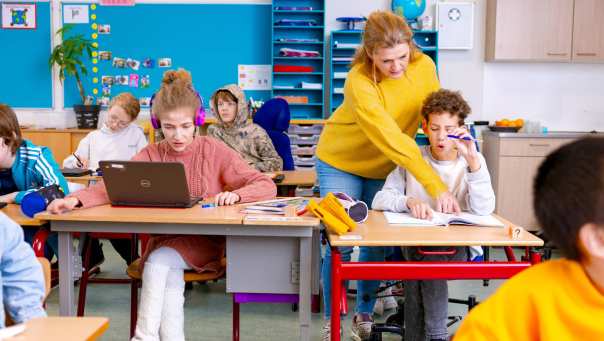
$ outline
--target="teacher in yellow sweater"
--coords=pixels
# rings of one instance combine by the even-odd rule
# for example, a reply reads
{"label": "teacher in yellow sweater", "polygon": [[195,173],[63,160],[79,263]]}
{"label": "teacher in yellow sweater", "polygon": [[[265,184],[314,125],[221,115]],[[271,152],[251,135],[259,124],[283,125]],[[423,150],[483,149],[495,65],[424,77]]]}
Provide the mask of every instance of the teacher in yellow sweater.
{"label": "teacher in yellow sweater", "polygon": [[[344,192],[367,203],[371,203],[376,192],[380,190],[388,173],[397,166],[403,167],[419,181],[430,195],[436,199],[439,212],[459,212],[459,204],[438,176],[422,157],[421,153],[414,139],[421,119],[420,111],[425,98],[440,87],[433,61],[418,50],[413,41],[412,32],[404,19],[390,12],[377,11],[370,15],[365,26],[362,45],[358,48],[344,86],[344,101],[326,123],[317,148],[317,172],[322,196],[335,191]],[[369,335],[372,323],[371,317],[378,281],[358,281],[356,313],[352,326],[352,338],[359,340],[366,339]],[[328,248],[322,264],[322,273],[326,321],[323,330],[325,336],[330,330],[331,254]],[[361,248],[359,261],[384,261],[384,247]],[[350,260],[352,248],[341,248],[342,261]]]}

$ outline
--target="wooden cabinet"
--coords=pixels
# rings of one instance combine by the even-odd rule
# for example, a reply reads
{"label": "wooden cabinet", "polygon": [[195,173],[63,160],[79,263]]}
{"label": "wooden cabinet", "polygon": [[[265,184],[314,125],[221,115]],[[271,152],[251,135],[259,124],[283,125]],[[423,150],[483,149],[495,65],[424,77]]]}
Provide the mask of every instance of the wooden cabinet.
{"label": "wooden cabinet", "polygon": [[574,24],[573,37],[572,60],[580,62],[604,62],[604,1],[600,0],[575,0],[574,13]]}
{"label": "wooden cabinet", "polygon": [[572,141],[580,136],[573,136],[552,138],[546,137],[523,138],[517,137],[502,137],[502,135],[486,132],[483,136],[483,149],[496,197],[496,213],[513,222],[533,231],[539,229],[533,210],[533,198],[532,191],[534,178],[540,165],[547,155],[561,146]]}
{"label": "wooden cabinet", "polygon": [[487,0],[486,39],[486,61],[513,61],[580,62],[599,62],[604,61],[604,24],[601,19],[604,15],[604,0]]}
{"label": "wooden cabinet", "polygon": [[54,131],[50,130],[34,130],[24,129],[22,132],[23,138],[29,140],[36,145],[45,146],[50,149],[56,162],[60,165],[62,165],[63,160],[77,148],[77,144],[72,150],[71,138],[72,140],[72,133],[67,130],[60,130]]}

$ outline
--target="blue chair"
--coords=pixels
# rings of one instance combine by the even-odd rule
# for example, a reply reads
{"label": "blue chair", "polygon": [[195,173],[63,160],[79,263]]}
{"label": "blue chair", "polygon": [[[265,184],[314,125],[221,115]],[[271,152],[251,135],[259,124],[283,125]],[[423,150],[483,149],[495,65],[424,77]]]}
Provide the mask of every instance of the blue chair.
{"label": "blue chair", "polygon": [[264,103],[256,113],[253,118],[253,122],[262,127],[267,133],[271,139],[276,151],[283,160],[283,170],[294,170],[294,163],[291,151],[290,139],[286,133],[289,127],[290,121],[290,111],[287,101],[281,98],[273,98]]}

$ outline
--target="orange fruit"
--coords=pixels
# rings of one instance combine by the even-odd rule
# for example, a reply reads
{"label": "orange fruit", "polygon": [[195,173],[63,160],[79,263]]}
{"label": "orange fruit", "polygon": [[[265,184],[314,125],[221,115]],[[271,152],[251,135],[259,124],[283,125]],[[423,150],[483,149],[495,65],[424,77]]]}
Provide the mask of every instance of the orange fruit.
{"label": "orange fruit", "polygon": [[517,127],[522,128],[524,124],[524,120],[520,118],[521,119],[516,119],[514,122],[514,126]]}
{"label": "orange fruit", "polygon": [[500,121],[499,122],[499,126],[506,127],[510,126],[510,122],[511,123],[508,119],[504,119]]}

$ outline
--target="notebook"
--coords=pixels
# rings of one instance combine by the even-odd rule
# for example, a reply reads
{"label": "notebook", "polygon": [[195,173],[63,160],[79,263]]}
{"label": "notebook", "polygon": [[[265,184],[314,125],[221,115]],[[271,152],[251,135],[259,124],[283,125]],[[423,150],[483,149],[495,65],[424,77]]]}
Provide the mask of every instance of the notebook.
{"label": "notebook", "polygon": [[504,227],[504,224],[492,215],[482,216],[463,212],[458,215],[433,212],[433,216],[432,220],[426,220],[414,218],[410,213],[405,213],[383,212],[385,217],[389,224],[416,226],[428,226],[467,225],[473,225],[491,227]]}
{"label": "notebook", "polygon": [[163,207],[178,208],[192,207],[203,198],[191,198],[189,191],[183,163],[173,162],[149,162],[127,161],[99,161],[100,167],[103,172],[103,179],[112,205],[121,206]]}

